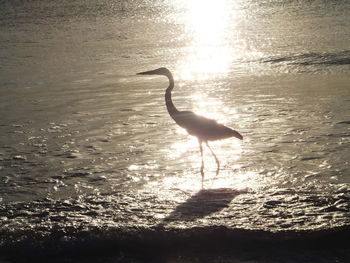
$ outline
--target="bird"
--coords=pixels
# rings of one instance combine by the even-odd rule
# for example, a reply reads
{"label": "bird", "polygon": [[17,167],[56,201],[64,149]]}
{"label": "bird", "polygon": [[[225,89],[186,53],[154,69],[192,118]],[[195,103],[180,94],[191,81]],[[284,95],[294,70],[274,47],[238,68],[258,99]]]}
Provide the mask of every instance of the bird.
{"label": "bird", "polygon": [[148,71],[142,72],[137,73],[137,75],[157,75],[166,76],[169,81],[169,85],[165,92],[165,102],[168,112],[171,117],[179,126],[183,128],[191,135],[197,137],[199,145],[201,157],[201,166],[200,171],[202,179],[202,189],[204,182],[204,171],[203,148],[203,143],[207,146],[214,158],[216,162],[217,166],[216,175],[218,175],[220,170],[220,164],[219,160],[212,149],[209,145],[208,141],[214,141],[234,137],[238,139],[243,140],[243,136],[238,132],[217,122],[216,120],[210,119],[203,116],[197,114],[191,111],[181,111],[177,109],[173,103],[172,98],[172,92],[174,88],[174,79],[172,74],[166,67],[162,67],[157,69]]}

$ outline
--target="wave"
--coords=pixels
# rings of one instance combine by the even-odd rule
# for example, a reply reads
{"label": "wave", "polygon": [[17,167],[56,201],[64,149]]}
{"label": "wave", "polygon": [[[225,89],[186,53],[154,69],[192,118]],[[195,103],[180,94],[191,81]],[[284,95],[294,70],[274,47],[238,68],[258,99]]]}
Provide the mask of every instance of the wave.
{"label": "wave", "polygon": [[273,56],[268,58],[261,61],[263,63],[273,63],[271,64],[282,63],[292,65],[305,66],[318,65],[325,66],[350,65],[350,50],[342,50],[344,51],[332,52],[324,52],[318,53],[312,52],[292,55],[282,56]]}

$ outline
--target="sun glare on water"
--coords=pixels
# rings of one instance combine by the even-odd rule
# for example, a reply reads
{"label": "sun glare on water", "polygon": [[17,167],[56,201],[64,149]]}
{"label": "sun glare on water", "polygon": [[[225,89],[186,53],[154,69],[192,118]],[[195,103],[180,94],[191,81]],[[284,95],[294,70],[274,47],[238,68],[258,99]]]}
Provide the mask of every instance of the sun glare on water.
{"label": "sun glare on water", "polygon": [[[212,96],[214,88],[222,88],[216,85],[216,79],[224,76],[229,73],[232,62],[245,52],[244,48],[232,42],[232,36],[238,26],[235,16],[238,9],[236,1],[218,0],[219,1],[178,0],[170,2],[174,9],[180,10],[174,18],[174,22],[183,25],[184,31],[184,37],[187,41],[187,45],[183,49],[183,56],[178,58],[178,62],[175,66],[176,78],[180,78],[174,93],[174,103],[182,110],[191,110],[197,114],[216,120],[220,123],[229,127],[233,124],[235,120],[240,118],[234,108],[226,107],[220,96]],[[239,163],[242,153],[242,142],[235,138],[220,141],[208,142],[220,161],[220,172],[216,177],[217,164],[209,149],[203,143],[205,169],[204,187],[208,189],[231,188],[238,190],[253,188],[258,182],[257,178],[258,174],[254,172],[244,171]],[[177,139],[162,150],[169,161],[169,172],[157,182],[152,182],[151,187],[170,189],[175,188],[187,191],[196,191],[201,189],[201,176],[200,172],[201,158],[198,141],[196,137],[189,136],[185,130],[178,126],[177,133]],[[199,84],[190,92],[194,92],[186,98],[192,106],[183,109],[176,102],[177,89],[188,89],[188,83],[194,83]]]}
{"label": "sun glare on water", "polygon": [[177,18],[177,20],[184,24],[185,29],[184,33],[188,39],[188,45],[184,57],[179,62],[178,66],[181,78],[193,80],[196,79],[206,79],[214,75],[226,74],[232,61],[234,49],[230,45],[228,39],[228,32],[233,30],[236,25],[232,23],[233,9],[234,1],[219,0],[217,1],[201,1],[197,0],[187,1],[183,1],[179,0],[174,2],[178,5],[183,7],[183,10]]}

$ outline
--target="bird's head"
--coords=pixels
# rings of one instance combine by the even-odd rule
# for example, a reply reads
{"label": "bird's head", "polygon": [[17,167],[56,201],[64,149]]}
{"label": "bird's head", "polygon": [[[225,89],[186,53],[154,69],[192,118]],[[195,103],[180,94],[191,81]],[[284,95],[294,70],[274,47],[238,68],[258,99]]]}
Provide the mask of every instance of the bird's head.
{"label": "bird's head", "polygon": [[170,71],[166,68],[164,67],[162,67],[157,69],[149,71],[148,71],[137,73],[139,75],[163,75],[168,77],[172,75],[171,74]]}

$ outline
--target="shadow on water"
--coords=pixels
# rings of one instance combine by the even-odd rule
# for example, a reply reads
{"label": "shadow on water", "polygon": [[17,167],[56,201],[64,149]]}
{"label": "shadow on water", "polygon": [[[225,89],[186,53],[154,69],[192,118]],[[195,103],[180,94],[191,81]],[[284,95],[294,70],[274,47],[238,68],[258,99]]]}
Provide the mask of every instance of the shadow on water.
{"label": "shadow on water", "polygon": [[158,226],[164,226],[172,222],[181,221],[193,221],[200,218],[216,213],[229,206],[230,202],[237,196],[246,192],[243,192],[228,188],[221,188],[217,189],[203,189],[193,195],[183,203],[177,206]]}

